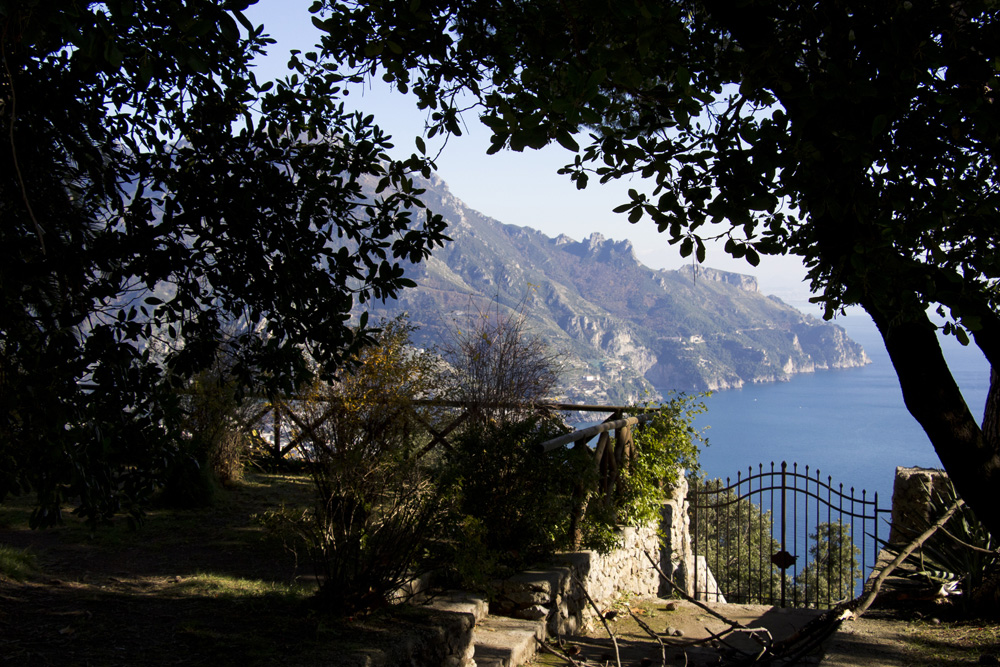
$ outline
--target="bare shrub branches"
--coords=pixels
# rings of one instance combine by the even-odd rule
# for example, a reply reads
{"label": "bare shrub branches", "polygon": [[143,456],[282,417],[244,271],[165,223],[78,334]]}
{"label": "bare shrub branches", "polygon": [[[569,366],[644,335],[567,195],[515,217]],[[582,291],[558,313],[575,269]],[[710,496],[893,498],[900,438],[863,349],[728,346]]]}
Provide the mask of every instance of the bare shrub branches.
{"label": "bare shrub branches", "polygon": [[505,307],[496,298],[485,310],[473,304],[475,312],[470,314],[465,328],[456,327],[451,340],[443,349],[443,357],[453,367],[455,398],[465,403],[475,419],[505,422],[524,417],[525,407],[539,402],[550,394],[559,380],[559,358],[544,340],[528,332],[526,327],[525,298],[513,309]]}

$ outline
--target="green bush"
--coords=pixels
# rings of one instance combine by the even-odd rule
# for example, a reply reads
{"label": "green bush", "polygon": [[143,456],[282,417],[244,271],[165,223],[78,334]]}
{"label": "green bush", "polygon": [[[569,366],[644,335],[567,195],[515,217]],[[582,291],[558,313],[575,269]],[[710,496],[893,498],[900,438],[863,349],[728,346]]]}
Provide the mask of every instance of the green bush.
{"label": "green bush", "polygon": [[482,422],[460,434],[454,441],[454,448],[445,456],[444,483],[455,493],[458,516],[454,523],[462,529],[450,537],[466,552],[455,557],[468,560],[471,552],[481,553],[483,576],[489,569],[499,573],[524,566],[566,545],[568,524],[572,505],[573,482],[582,472],[563,448],[543,453],[539,444],[568,431],[562,421],[553,417],[531,417],[520,421]]}
{"label": "green bush", "polygon": [[[658,520],[667,491],[678,481],[679,475],[697,470],[699,446],[703,441],[701,433],[692,426],[694,418],[706,409],[697,396],[678,394],[662,404],[651,420],[632,429],[633,447],[628,463],[622,466],[611,492],[594,493],[587,504],[583,530],[583,546],[605,552],[618,545],[618,526],[642,526]],[[596,481],[592,465],[585,482],[593,487]]]}
{"label": "green bush", "polygon": [[273,532],[284,537],[293,550],[304,547],[314,565],[319,586],[313,602],[321,611],[344,615],[385,606],[391,603],[396,592],[417,573],[427,540],[437,532],[442,511],[435,488],[418,469],[391,462],[359,468],[326,461],[322,470],[312,472],[320,490],[313,508],[298,512],[284,508],[264,513],[262,522]]}
{"label": "green bush", "polygon": [[621,526],[641,526],[658,520],[666,493],[684,469],[696,469],[700,434],[692,426],[693,417],[705,408],[694,398],[681,395],[668,401],[650,422],[633,431],[633,447],[610,492],[600,488],[592,453],[577,447],[563,447],[543,453],[539,445],[569,430],[555,417],[534,417],[516,421],[476,423],[454,439],[454,448],[445,456],[443,480],[455,491],[458,516],[452,521],[453,529],[447,543],[454,546],[446,561],[452,564],[462,582],[483,585],[492,576],[503,575],[550,555],[553,551],[572,547],[571,520],[577,502],[585,505],[582,546],[606,552],[618,545]]}
{"label": "green bush", "polygon": [[179,455],[169,470],[163,491],[164,501],[172,507],[189,508],[210,506],[214,502],[222,487],[239,481],[250,455],[250,440],[243,432],[244,423],[257,405],[240,399],[230,368],[231,362],[223,357],[211,369],[200,374],[191,381],[180,396],[182,418],[177,430],[184,434]]}
{"label": "green bush", "polygon": [[214,504],[221,489],[219,482],[202,458],[204,453],[190,446],[170,467],[163,487],[162,500],[165,505],[172,508],[189,509],[208,507]]}

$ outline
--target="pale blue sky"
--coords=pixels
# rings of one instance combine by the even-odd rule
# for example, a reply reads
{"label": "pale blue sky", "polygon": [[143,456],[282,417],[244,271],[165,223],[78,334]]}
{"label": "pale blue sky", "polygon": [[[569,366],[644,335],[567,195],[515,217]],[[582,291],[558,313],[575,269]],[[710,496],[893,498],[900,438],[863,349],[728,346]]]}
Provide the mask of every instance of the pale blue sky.
{"label": "pale blue sky", "polygon": [[[611,210],[628,199],[625,193],[630,186],[643,191],[642,180],[599,185],[594,181],[582,192],[567,177],[556,174],[557,169],[572,160],[572,154],[558,146],[521,153],[506,151],[488,157],[488,131],[472,113],[465,118],[467,133],[450,139],[438,161],[439,173],[454,194],[475,209],[504,223],[533,227],[553,237],[563,233],[579,241],[595,232],[612,239],[631,239],[641,262],[653,268],[675,269],[685,262],[647,218],[634,225]],[[308,12],[309,0],[261,0],[246,13],[254,23],[263,23],[271,36],[278,40],[265,62],[261,62],[258,79],[283,76],[289,48],[308,51],[318,35]],[[346,101],[364,112],[374,114],[377,123],[393,136],[398,158],[415,151],[413,138],[424,130],[424,113],[418,110],[411,96],[403,96],[378,81],[373,85],[353,91]],[[763,257],[759,268],[728,257],[720,248],[709,248],[707,266],[756,275],[762,291],[803,307],[809,295],[801,261],[794,257]],[[433,154],[441,143],[436,139],[428,142],[428,150]]]}

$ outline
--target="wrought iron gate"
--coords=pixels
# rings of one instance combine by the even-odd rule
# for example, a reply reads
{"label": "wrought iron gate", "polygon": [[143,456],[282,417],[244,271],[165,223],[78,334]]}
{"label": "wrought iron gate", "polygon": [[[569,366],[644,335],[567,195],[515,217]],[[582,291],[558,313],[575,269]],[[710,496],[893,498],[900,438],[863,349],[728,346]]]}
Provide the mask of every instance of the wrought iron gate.
{"label": "wrought iron gate", "polygon": [[694,590],[698,599],[720,602],[774,604],[799,607],[830,607],[841,599],[854,597],[874,567],[878,553],[879,515],[891,510],[879,508],[877,492],[871,499],[862,489],[859,498],[852,486],[847,492],[841,483],[835,488],[830,477],[823,481],[819,470],[799,472],[797,464],[781,463],[779,470],[772,461],[768,471],[760,463],[756,474],[750,466],[745,478],[740,471],[735,479],[694,482],[689,493],[692,542],[695,555]]}

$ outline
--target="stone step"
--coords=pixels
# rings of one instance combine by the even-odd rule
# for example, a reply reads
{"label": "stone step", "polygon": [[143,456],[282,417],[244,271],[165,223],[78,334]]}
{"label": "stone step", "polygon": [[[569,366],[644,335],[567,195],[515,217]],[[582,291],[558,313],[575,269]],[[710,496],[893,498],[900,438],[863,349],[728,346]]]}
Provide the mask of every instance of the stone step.
{"label": "stone step", "polygon": [[458,613],[471,614],[477,625],[488,616],[489,604],[485,597],[472,593],[460,591],[449,591],[429,598],[426,603],[430,607],[438,610]]}
{"label": "stone step", "polygon": [[545,624],[544,620],[534,621],[522,620],[498,616],[486,616],[476,627],[473,632],[474,658],[477,667],[518,667],[532,659],[536,652],[537,647],[535,639],[544,640],[546,636]]}

